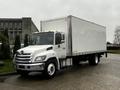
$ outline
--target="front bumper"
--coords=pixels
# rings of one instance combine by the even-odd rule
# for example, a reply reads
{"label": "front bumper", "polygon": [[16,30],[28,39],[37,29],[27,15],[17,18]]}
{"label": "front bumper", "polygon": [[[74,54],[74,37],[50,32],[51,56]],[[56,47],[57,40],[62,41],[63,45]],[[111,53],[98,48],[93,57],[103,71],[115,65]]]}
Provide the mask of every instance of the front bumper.
{"label": "front bumper", "polygon": [[37,63],[33,64],[17,64],[15,65],[16,69],[17,70],[30,71],[30,72],[37,71],[43,71],[44,69],[45,64],[43,63]]}

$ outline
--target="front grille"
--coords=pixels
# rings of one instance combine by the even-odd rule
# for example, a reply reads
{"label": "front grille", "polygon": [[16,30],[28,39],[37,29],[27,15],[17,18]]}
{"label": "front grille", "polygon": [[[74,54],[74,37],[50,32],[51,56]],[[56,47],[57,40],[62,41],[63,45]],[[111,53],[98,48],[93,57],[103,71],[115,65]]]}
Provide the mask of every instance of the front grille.
{"label": "front grille", "polygon": [[17,53],[16,56],[15,60],[16,58],[16,63],[26,63],[24,64],[29,63],[30,63],[31,58],[31,54],[29,53],[25,53],[21,54]]}

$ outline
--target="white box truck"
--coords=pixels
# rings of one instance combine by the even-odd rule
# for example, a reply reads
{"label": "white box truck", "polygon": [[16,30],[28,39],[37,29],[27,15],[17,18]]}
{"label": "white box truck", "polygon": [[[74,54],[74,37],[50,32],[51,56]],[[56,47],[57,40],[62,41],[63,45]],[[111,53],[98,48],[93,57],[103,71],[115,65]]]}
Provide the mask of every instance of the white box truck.
{"label": "white box truck", "polygon": [[64,67],[71,65],[78,65],[80,61],[88,61],[90,65],[96,65],[100,62],[100,58],[101,58],[103,54],[106,54],[106,29],[105,27],[92,22],[81,19],[70,15],[71,16],[69,16],[62,18],[55,19],[49,20],[41,21],[41,31],[37,33],[35,33],[31,36],[30,45],[26,47],[22,48],[18,50],[17,51],[14,58],[14,63],[16,67],[16,71],[20,74],[24,76],[24,75],[28,75],[29,72],[39,71],[43,73],[46,76],[50,78],[55,76],[56,72]]}

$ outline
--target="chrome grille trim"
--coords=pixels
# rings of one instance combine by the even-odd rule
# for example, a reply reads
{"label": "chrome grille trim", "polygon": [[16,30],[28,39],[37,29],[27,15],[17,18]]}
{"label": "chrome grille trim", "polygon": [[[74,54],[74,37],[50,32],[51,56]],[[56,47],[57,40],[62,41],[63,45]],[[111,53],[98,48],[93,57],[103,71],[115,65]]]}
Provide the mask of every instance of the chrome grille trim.
{"label": "chrome grille trim", "polygon": [[29,53],[21,53],[23,54],[17,53],[16,56],[15,61],[16,59],[16,63],[30,63],[31,58],[31,54]]}

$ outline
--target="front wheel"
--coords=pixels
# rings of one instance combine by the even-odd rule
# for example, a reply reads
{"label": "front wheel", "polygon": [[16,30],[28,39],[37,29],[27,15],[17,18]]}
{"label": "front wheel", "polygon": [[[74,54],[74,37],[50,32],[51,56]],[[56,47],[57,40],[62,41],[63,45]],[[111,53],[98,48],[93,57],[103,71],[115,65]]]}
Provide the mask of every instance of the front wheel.
{"label": "front wheel", "polygon": [[47,62],[45,66],[45,69],[43,73],[47,78],[53,78],[55,76],[56,72],[56,66],[54,62]]}

